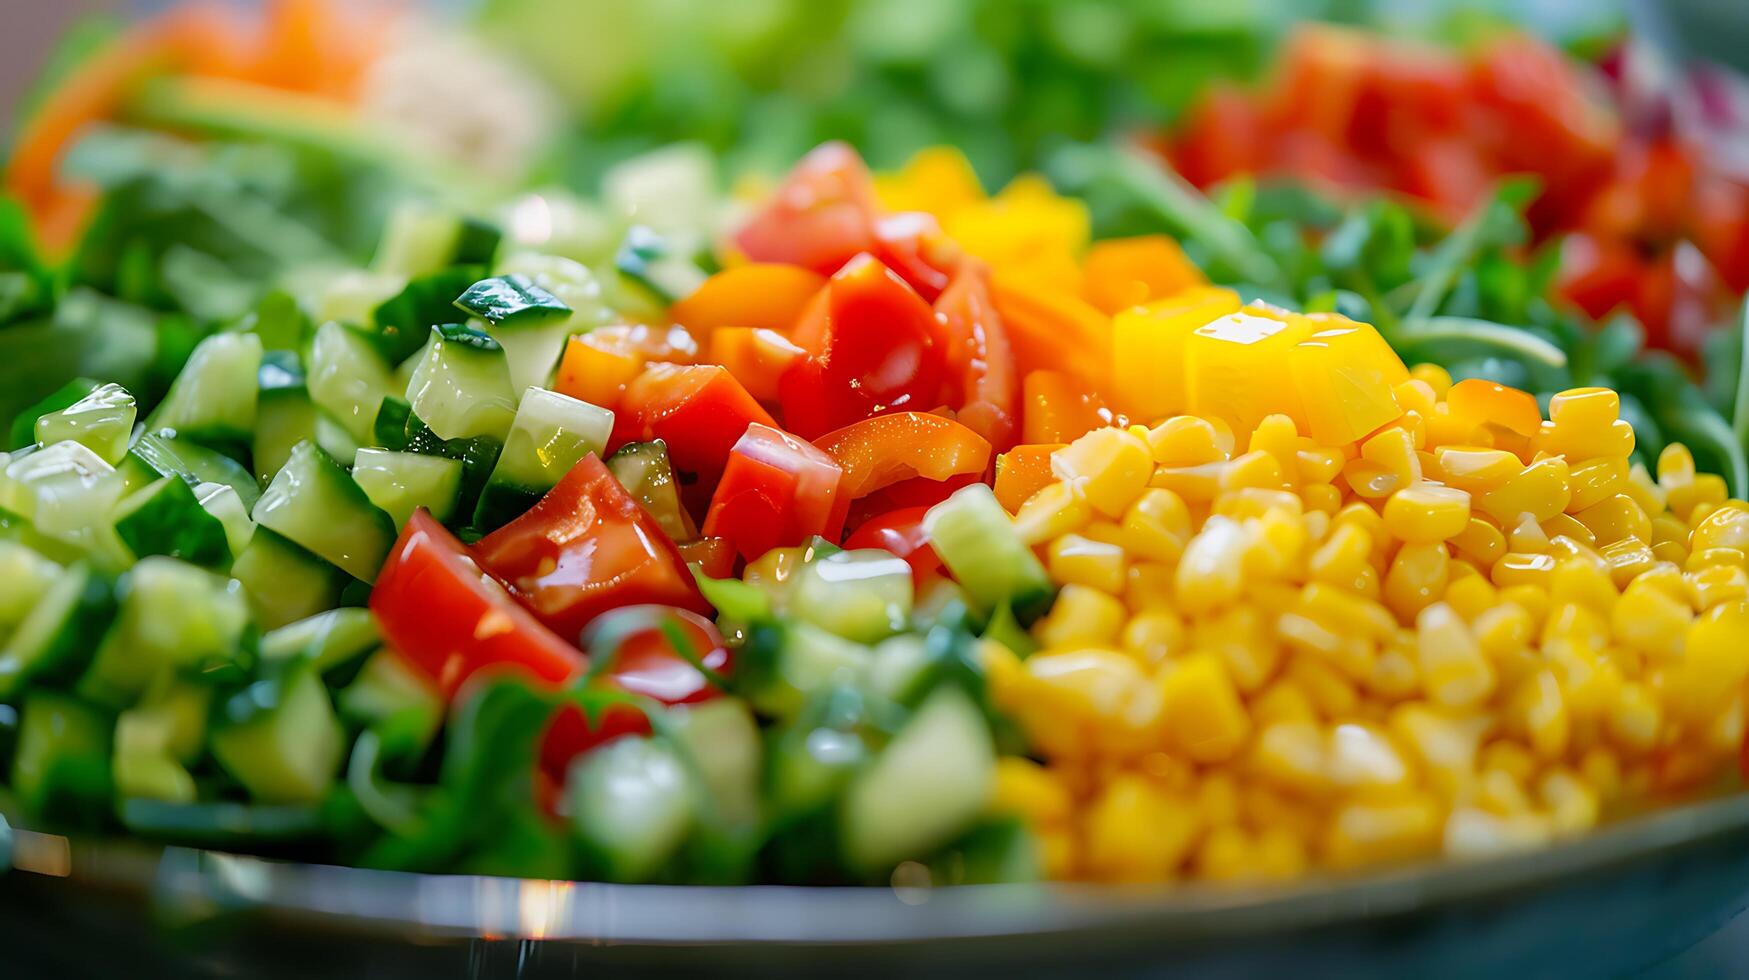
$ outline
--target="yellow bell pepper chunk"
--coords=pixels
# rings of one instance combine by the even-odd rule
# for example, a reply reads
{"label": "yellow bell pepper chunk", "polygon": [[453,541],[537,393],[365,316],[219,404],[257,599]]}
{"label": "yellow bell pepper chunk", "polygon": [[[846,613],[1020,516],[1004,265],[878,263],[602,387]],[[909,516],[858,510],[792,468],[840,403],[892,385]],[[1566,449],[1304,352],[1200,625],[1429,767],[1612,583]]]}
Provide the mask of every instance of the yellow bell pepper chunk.
{"label": "yellow bell pepper chunk", "polygon": [[1301,428],[1320,444],[1335,446],[1351,443],[1402,415],[1393,387],[1409,378],[1405,366],[1373,328],[1367,325],[1345,320],[1339,324],[1321,326],[1291,349],[1288,364],[1292,387],[1302,408]]}
{"label": "yellow bell pepper chunk", "polygon": [[1241,305],[1237,294],[1224,288],[1192,288],[1158,301],[1118,313],[1113,322],[1113,376],[1116,395],[1121,406],[1132,418],[1153,422],[1184,410],[1186,405],[1184,356],[1187,339],[1194,330],[1220,317],[1237,312]]}
{"label": "yellow bell pepper chunk", "polygon": [[1285,414],[1303,428],[1304,413],[1289,371],[1290,351],[1312,331],[1308,322],[1300,316],[1253,306],[1221,317],[1193,330],[1185,342],[1184,370],[1187,405],[1194,414],[1225,419],[1238,431],[1249,431],[1270,414]]}

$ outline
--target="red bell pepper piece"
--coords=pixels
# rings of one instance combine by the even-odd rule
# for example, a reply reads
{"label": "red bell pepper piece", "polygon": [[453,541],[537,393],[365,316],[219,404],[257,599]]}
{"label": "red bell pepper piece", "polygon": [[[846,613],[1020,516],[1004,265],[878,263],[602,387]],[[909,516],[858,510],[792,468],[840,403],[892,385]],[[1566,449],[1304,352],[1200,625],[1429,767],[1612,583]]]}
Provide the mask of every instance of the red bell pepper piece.
{"label": "red bell pepper piece", "polygon": [[919,412],[898,412],[862,420],[821,436],[813,441],[844,470],[844,492],[852,499],[864,497],[898,483],[920,477],[930,481],[942,481],[964,474],[981,475],[988,468],[991,456],[991,444],[968,427],[944,416]]}
{"label": "red bell pepper piece", "polygon": [[850,498],[842,489],[843,473],[836,461],[819,449],[789,434],[764,425],[753,424],[737,442],[712,499],[703,528],[704,535],[726,537],[744,559],[756,559],[772,548],[799,544],[814,534],[835,542],[841,536]]}
{"label": "red bell pepper piece", "polygon": [[911,566],[914,582],[919,586],[942,573],[943,564],[931,546],[922,525],[923,518],[930,508],[925,505],[894,510],[870,519],[857,528],[847,539],[844,546],[848,549],[871,548],[884,549],[905,560]]}
{"label": "red bell pepper piece", "polygon": [[986,271],[980,266],[965,262],[933,306],[943,326],[945,375],[942,394],[947,403],[958,408],[958,420],[983,437],[997,453],[1011,447],[1019,433],[1020,383],[1008,334],[991,298]]}
{"label": "red bell pepper piece", "polygon": [[586,663],[582,652],[537,620],[471,561],[464,546],[422,508],[409,519],[377,579],[368,602],[386,641],[415,667],[432,678],[447,699],[476,670],[505,664],[522,668],[540,680],[559,684],[581,673]]}
{"label": "red bell pepper piece", "polygon": [[621,606],[655,603],[706,613],[710,611],[675,545],[597,457],[586,456],[528,512],[481,540],[473,547],[478,564],[523,601],[541,621],[564,637],[578,636],[595,617]]}
{"label": "red bell pepper piece", "polygon": [[735,237],[735,244],[753,261],[798,265],[829,277],[852,257],[873,247],[878,203],[870,173],[858,154],[847,143],[826,142],[801,158],[766,205]]}
{"label": "red bell pepper piece", "polygon": [[662,439],[666,444],[670,461],[679,470],[699,475],[708,482],[721,472],[730,451],[751,423],[775,426],[775,421],[731,373],[719,365],[653,364],[629,385],[616,414],[613,441],[615,448],[629,442]]}
{"label": "red bell pepper piece", "polygon": [[899,411],[921,411],[937,407],[944,370],[944,353],[934,312],[913,289],[872,256],[859,255],[830,280],[823,302],[816,302],[799,324],[792,339],[809,354],[787,368],[778,386],[786,425],[797,434],[813,437],[877,414]]}

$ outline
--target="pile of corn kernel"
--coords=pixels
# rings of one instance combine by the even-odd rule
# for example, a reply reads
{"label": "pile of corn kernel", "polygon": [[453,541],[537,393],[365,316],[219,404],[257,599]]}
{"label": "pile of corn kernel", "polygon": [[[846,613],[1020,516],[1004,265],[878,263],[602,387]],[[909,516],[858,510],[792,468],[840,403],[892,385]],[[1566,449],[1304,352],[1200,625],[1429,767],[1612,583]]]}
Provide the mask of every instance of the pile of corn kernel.
{"label": "pile of corn kernel", "polygon": [[1394,419],[1340,444],[1317,441],[1305,431],[1340,431],[1342,405],[1326,403],[1268,415],[1252,411],[1281,391],[1238,368],[1202,401],[1167,392],[1185,410],[1151,427],[1094,429],[1051,456],[1053,481],[1030,495],[1014,518],[1062,590],[1052,610],[1032,628],[1040,649],[1023,659],[998,646],[986,649],[992,696],[1026,733],[1039,760],[1003,759],[996,807],[1020,815],[1037,833],[1052,877],[1101,881],[1266,880],[1426,857],[1491,855],[1580,834],[1612,815],[1703,791],[1732,777],[1749,713],[1749,509],[1677,445],[1662,453],[1655,478],[1630,458],[1635,441],[1612,390],[1583,387],[1554,396],[1545,421],[1532,395],[1425,366],[1406,372],[1387,350],[1368,382]]}

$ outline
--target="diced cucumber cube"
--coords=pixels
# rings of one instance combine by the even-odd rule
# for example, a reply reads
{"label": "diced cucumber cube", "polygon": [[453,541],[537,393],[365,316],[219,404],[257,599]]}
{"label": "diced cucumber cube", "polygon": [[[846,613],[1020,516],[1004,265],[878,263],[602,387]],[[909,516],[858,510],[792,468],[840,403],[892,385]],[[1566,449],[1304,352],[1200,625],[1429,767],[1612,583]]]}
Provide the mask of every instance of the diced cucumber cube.
{"label": "diced cucumber cube", "polygon": [[193,803],[198,799],[198,787],[185,765],[165,755],[140,752],[122,753],[118,745],[113,764],[115,792],[123,800],[152,800],[181,805]]}
{"label": "diced cucumber cube", "polygon": [[219,521],[223,527],[229,551],[232,556],[240,555],[252,539],[255,529],[255,525],[241,499],[233,487],[226,484],[203,482],[194,487],[194,494],[201,507]]}
{"label": "diced cucumber cube", "polygon": [[260,652],[263,662],[286,661],[301,657],[312,663],[318,671],[326,671],[368,653],[381,642],[373,615],[366,609],[352,606],[329,610],[267,632],[260,640]]}
{"label": "diced cucumber cube", "polygon": [[232,563],[231,575],[242,584],[257,622],[262,629],[270,630],[307,617],[332,607],[338,600],[346,577],[343,572],[270,529],[258,527],[247,546]]}
{"label": "diced cucumber cube", "polygon": [[904,860],[925,858],[966,830],[986,808],[994,785],[995,747],[983,714],[957,686],[943,686],[930,696],[869,767],[855,777],[845,793],[839,822],[846,861],[865,872],[876,872]]}
{"label": "diced cucumber cube", "polygon": [[568,322],[572,332],[585,332],[610,320],[612,316],[606,305],[604,291],[599,280],[585,265],[572,259],[533,252],[519,252],[507,256],[499,262],[496,272],[501,275],[523,275],[573,310]]}
{"label": "diced cucumber cube", "polygon": [[495,327],[527,327],[569,318],[573,311],[566,303],[522,273],[513,273],[480,280],[473,284],[456,299],[455,306],[469,315],[486,321]]}
{"label": "diced cucumber cube", "polygon": [[351,459],[361,446],[360,441],[352,435],[345,426],[324,411],[317,409],[313,439],[316,445],[335,460]]}
{"label": "diced cucumber cube", "polygon": [[1006,602],[1017,611],[1043,605],[1053,593],[1051,583],[1040,560],[1015,534],[1013,522],[988,485],[980,483],[966,486],[926,512],[923,524],[932,546],[972,599],[988,610]]}
{"label": "diced cucumber cube", "polygon": [[495,527],[522,513],[587,455],[602,453],[612,432],[614,413],[575,398],[533,386],[524,392],[511,428],[483,493],[475,521],[483,527]]}
{"label": "diced cucumber cube", "polygon": [[[262,490],[249,471],[238,462],[223,454],[192,442],[169,438],[148,432],[142,434],[134,443],[121,467],[135,470],[146,469],[160,476],[179,476],[193,485],[208,482],[224,484],[233,488],[246,507],[253,508]],[[154,477],[140,480],[140,487],[150,482]]]}
{"label": "diced cucumber cube", "polygon": [[257,420],[252,447],[252,460],[256,478],[262,486],[266,485],[289,457],[292,447],[299,442],[315,438],[317,410],[306,389],[301,386],[262,390],[259,397]]}
{"label": "diced cucumber cube", "polygon": [[244,721],[215,729],[210,738],[212,753],[221,766],[258,801],[268,803],[320,803],[336,778],[345,748],[345,735],[318,673],[309,669],[289,678],[277,704]]}
{"label": "diced cucumber cube", "polygon": [[311,317],[318,322],[336,321],[356,326],[371,325],[376,310],[381,304],[402,291],[406,284],[407,276],[403,274],[352,270],[335,275],[325,275]]}
{"label": "diced cucumber cube", "polygon": [[550,385],[567,343],[574,332],[569,320],[560,320],[543,324],[489,329],[490,335],[503,347],[511,379],[512,391],[520,391],[532,386],[543,387]]}
{"label": "diced cucumber cube", "polygon": [[197,787],[186,766],[197,758],[203,744],[212,687],[170,679],[147,697],[140,705],[118,715],[115,731],[114,776],[117,794],[125,799],[151,799],[174,803],[192,803],[197,797]]}
{"label": "diced cucumber cube", "polygon": [[667,746],[648,737],[623,737],[580,757],[569,773],[565,787],[575,832],[602,864],[602,871],[609,880],[633,881],[646,879],[677,851],[691,828],[695,813],[697,789],[680,758]]}
{"label": "diced cucumber cube", "polygon": [[485,436],[502,442],[514,421],[516,399],[503,347],[489,335],[465,325],[449,324],[432,327],[432,337],[410,379],[405,395],[414,413],[439,439],[451,440]]}
{"label": "diced cucumber cube", "polygon": [[675,740],[698,774],[714,807],[713,818],[732,824],[752,824],[760,817],[760,786],[763,769],[763,745],[758,725],[745,701],[726,697],[674,709],[670,714]]}
{"label": "diced cucumber cube", "polygon": [[808,695],[835,685],[857,685],[870,665],[871,654],[868,648],[806,622],[794,621],[783,628],[781,639],[771,661],[750,672],[748,699],[762,713],[790,719],[800,711]]}
{"label": "diced cucumber cube", "polygon": [[643,225],[634,225],[628,229],[615,258],[616,269],[621,275],[621,287],[616,297],[622,305],[659,310],[694,292],[709,277],[689,256],[696,243],[677,238],[673,240]]}
{"label": "diced cucumber cube", "polygon": [[787,607],[790,613],[845,638],[861,643],[874,643],[904,628],[912,612],[913,580],[908,562],[881,549],[859,549],[831,554],[804,564],[792,578]]}
{"label": "diced cucumber cube", "polygon": [[796,816],[816,811],[835,799],[852,776],[867,760],[869,753],[863,738],[858,733],[827,727],[811,728],[791,727],[782,731],[773,744],[769,781],[773,808],[780,816]]}
{"label": "diced cucumber cube", "polygon": [[44,446],[63,441],[74,441],[84,445],[113,466],[125,456],[136,419],[136,404],[133,395],[119,385],[103,384],[61,411],[38,417],[35,424],[35,436],[37,443]]}
{"label": "diced cucumber cube", "polygon": [[62,571],[59,565],[36,551],[16,541],[0,539],[0,638],[19,624],[33,609]]}
{"label": "diced cucumber cube", "polygon": [[115,616],[116,606],[112,584],[83,564],[74,564],[61,571],[50,564],[37,571],[49,573],[43,578],[20,588],[22,595],[37,595],[0,650],[0,701],[12,700],[33,679],[74,674],[99,644]]}
{"label": "diced cucumber cube", "polygon": [[722,197],[719,193],[716,160],[704,143],[685,142],[668,145],[626,160],[609,169],[602,177],[602,200],[623,219],[640,223],[666,236],[701,243],[709,239]]}
{"label": "diced cucumber cube", "polygon": [[[9,431],[4,434],[6,438],[5,445],[23,447],[35,444],[35,423],[40,417],[57,413],[75,403],[98,387],[99,383],[88,378],[81,377],[71,380],[37,402],[22,410],[14,417]],[[0,465],[4,462],[4,453],[0,453]]]}
{"label": "diced cucumber cube", "polygon": [[394,539],[395,526],[388,516],[376,508],[347,472],[312,443],[300,443],[255,506],[252,516],[260,527],[269,528],[367,583],[373,581]]}
{"label": "diced cucumber cube", "polygon": [[121,600],[116,624],[98,647],[95,659],[79,682],[78,691],[88,699],[118,708],[134,704],[164,670],[207,670],[219,665],[236,665],[246,656],[241,644],[250,622],[248,603],[239,584],[187,563],[158,555],[142,559],[123,579],[119,589]]}
{"label": "diced cucumber cube", "polygon": [[155,482],[123,499],[115,510],[115,530],[136,556],[164,555],[207,566],[228,565],[231,555],[224,525],[202,507],[188,484],[178,477],[162,477]]}
{"label": "diced cucumber cube", "polygon": [[625,489],[651,514],[663,531],[676,541],[687,541],[697,536],[697,529],[681,501],[678,484],[664,442],[657,441],[628,443],[615,452],[606,462],[609,469]]}
{"label": "diced cucumber cube", "polygon": [[73,540],[97,526],[108,527],[108,517],[120,498],[124,482],[113,466],[81,443],[66,440],[27,455],[15,454],[0,481],[0,506],[29,519],[44,534]]}
{"label": "diced cucumber cube", "polygon": [[204,338],[195,348],[164,399],[147,420],[147,429],[154,432],[170,431],[173,435],[203,439],[244,440],[252,433],[257,409],[258,374],[264,352],[259,336],[246,333],[221,333]]}
{"label": "diced cucumber cube", "polygon": [[375,414],[383,399],[394,392],[391,367],[365,335],[338,322],[330,321],[318,327],[311,345],[307,383],[310,400],[361,446],[372,442]]}
{"label": "diced cucumber cube", "polygon": [[380,273],[405,277],[413,277],[434,273],[451,263],[461,236],[462,222],[455,213],[417,201],[408,201],[399,205],[390,213],[373,261],[373,268]]}
{"label": "diced cucumber cube", "polygon": [[442,719],[444,706],[441,696],[431,680],[410,666],[404,657],[392,650],[384,649],[370,655],[352,682],[339,693],[338,702],[341,715],[349,724],[368,728],[397,715],[416,713],[428,722],[428,734],[435,731]]}
{"label": "diced cucumber cube", "polygon": [[109,806],[112,784],[110,762],[113,719],[108,713],[64,694],[38,689],[24,700],[17,745],[10,782],[25,810],[51,823],[70,822],[87,826],[100,823]]}
{"label": "diced cucumber cube", "polygon": [[354,458],[352,477],[373,504],[389,515],[397,528],[403,527],[416,508],[425,507],[439,522],[448,520],[453,512],[460,493],[463,470],[461,461],[441,456],[376,449],[359,449]]}

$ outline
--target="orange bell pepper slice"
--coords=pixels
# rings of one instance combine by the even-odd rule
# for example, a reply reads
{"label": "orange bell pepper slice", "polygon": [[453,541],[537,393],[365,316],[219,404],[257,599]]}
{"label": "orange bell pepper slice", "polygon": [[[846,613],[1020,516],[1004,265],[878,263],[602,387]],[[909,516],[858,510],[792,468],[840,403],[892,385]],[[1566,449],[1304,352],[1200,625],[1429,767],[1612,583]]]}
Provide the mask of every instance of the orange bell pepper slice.
{"label": "orange bell pepper slice", "polygon": [[1098,393],[1090,389],[1080,378],[1058,371],[1034,371],[1026,375],[1023,384],[1023,443],[1068,443],[1094,428],[1127,424],[1127,420],[1110,409]]}
{"label": "orange bell pepper slice", "polygon": [[776,402],[780,397],[779,387],[782,376],[796,358],[806,356],[806,352],[776,329],[735,326],[722,326],[713,331],[708,338],[708,361],[726,367],[755,398],[763,402]]}
{"label": "orange bell pepper slice", "polygon": [[1057,480],[1051,469],[1050,458],[1055,451],[1064,447],[1063,443],[1022,444],[996,457],[994,491],[999,502],[1011,513],[1017,512],[1021,505],[1039,490]]}
{"label": "orange bell pepper slice", "polygon": [[1022,375],[1039,370],[1059,371],[1079,379],[1082,387],[1103,390],[1107,383],[1111,353],[1110,318],[1075,294],[1042,286],[1011,272],[998,269],[991,281],[992,299],[1006,329],[1018,370]]}
{"label": "orange bell pepper slice", "polygon": [[1447,393],[1446,402],[1453,415],[1473,419],[1477,424],[1490,423],[1501,426],[1518,435],[1528,437],[1536,434],[1543,420],[1541,412],[1534,396],[1521,390],[1481,379],[1466,379],[1455,383]]}
{"label": "orange bell pepper slice", "polygon": [[864,419],[828,433],[815,440],[815,445],[835,460],[844,472],[843,489],[851,499],[863,497],[898,483],[916,478],[943,481],[962,475],[982,475],[990,463],[990,444],[970,428],[944,416],[915,412],[900,412]]}
{"label": "orange bell pepper slice", "polygon": [[670,310],[670,316],[702,339],[722,327],[748,327],[787,332],[792,329],[811,299],[826,285],[826,279],[817,273],[797,266],[774,263],[754,262],[728,269],[711,276],[692,293],[674,303]]}

